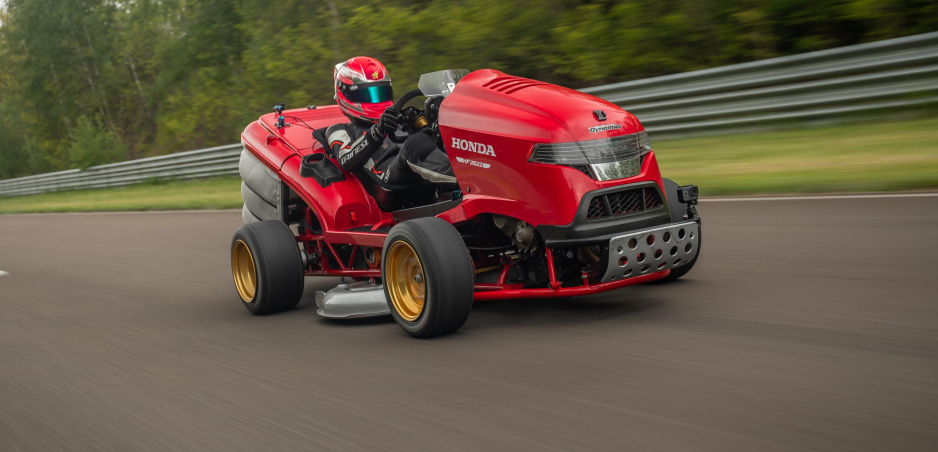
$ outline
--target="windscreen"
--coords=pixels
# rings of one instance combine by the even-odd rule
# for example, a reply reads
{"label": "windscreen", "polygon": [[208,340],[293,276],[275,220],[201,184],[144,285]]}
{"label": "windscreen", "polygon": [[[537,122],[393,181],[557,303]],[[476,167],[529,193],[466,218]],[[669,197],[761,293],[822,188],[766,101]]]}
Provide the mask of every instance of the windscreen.
{"label": "windscreen", "polygon": [[469,74],[468,69],[449,69],[421,75],[418,83],[418,87],[425,96],[439,96],[437,95],[447,96],[451,93],[460,79]]}

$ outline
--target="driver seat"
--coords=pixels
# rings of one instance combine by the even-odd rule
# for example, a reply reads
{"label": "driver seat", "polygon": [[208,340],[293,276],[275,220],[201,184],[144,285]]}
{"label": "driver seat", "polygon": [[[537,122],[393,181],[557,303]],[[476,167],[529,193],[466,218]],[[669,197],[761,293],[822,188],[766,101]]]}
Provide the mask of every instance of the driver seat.
{"label": "driver seat", "polygon": [[[415,175],[413,184],[391,184],[379,177],[370,168],[387,159],[398,158],[403,149],[396,147],[377,154],[369,159],[368,168],[363,168],[352,172],[375,201],[382,211],[389,212],[436,203],[436,196],[439,192],[438,188],[447,191],[458,188],[450,166],[449,170],[449,178],[424,175],[427,171],[413,170],[419,166],[407,163]],[[449,165],[447,155],[436,148],[430,137],[424,134],[418,134],[430,140],[431,149],[440,155],[430,156],[437,165],[430,168],[436,168],[441,167],[440,156],[448,167]],[[312,135],[323,147],[328,155],[332,156],[325,134],[327,128],[313,130]],[[419,148],[424,149],[425,145]]]}

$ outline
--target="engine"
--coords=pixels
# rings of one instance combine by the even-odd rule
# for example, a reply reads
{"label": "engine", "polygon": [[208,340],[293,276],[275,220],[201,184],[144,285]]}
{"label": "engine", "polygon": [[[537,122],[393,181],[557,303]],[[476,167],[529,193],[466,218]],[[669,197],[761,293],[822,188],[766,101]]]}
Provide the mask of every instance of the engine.
{"label": "engine", "polygon": [[496,227],[507,236],[518,249],[523,251],[528,249],[534,239],[535,229],[533,226],[524,221],[503,215],[493,215],[493,222]]}

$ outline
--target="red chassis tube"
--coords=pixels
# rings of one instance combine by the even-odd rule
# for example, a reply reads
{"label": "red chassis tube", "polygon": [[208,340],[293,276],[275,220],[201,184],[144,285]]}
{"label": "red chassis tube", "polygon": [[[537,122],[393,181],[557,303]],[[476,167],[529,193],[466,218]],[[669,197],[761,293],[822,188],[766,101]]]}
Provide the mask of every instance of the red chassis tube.
{"label": "red chassis tube", "polygon": [[597,284],[554,289],[546,288],[509,289],[476,291],[474,295],[474,301],[505,299],[534,298],[568,297],[589,295],[657,280],[670,275],[670,269],[658,272],[623,280]]}
{"label": "red chassis tube", "polygon": [[[584,275],[582,286],[563,287],[557,279],[553,261],[552,250],[547,248],[547,255],[549,279],[548,288],[522,288],[520,284],[507,284],[506,279],[509,265],[504,266],[496,284],[475,284],[474,301],[506,299],[567,297],[580,296],[594,294],[657,280],[670,275],[670,270],[666,270],[623,280],[589,285],[588,280]],[[341,260],[331,244],[323,239],[322,235],[297,236],[297,241],[308,247],[315,243],[320,245],[321,252],[329,252],[340,268],[334,269],[327,266],[320,270],[309,270],[305,271],[305,276],[336,276],[358,278],[377,278],[382,277],[380,268],[357,270],[348,268]],[[353,261],[358,248],[357,245],[353,250],[349,265]]]}
{"label": "red chassis tube", "polygon": [[[670,275],[670,270],[663,271],[628,279],[604,283],[572,287],[544,288],[515,288],[519,285],[477,285],[474,294],[474,301],[506,299],[569,297],[589,295],[654,281]],[[366,270],[341,270],[307,271],[305,276],[324,276],[370,278],[381,277],[381,269],[370,269]]]}

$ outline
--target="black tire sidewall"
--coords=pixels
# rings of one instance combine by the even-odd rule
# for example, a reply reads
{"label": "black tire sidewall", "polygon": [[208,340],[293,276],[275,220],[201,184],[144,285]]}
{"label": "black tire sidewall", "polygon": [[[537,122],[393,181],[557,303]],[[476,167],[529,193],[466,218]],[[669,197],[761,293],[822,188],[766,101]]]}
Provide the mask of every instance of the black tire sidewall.
{"label": "black tire sidewall", "polygon": [[252,302],[246,302],[239,296],[244,306],[251,312],[257,315],[269,314],[294,308],[302,296],[304,286],[302,262],[294,236],[287,225],[277,220],[269,220],[242,225],[235,233],[232,240],[232,248],[238,240],[242,240],[248,247],[254,260],[257,283],[255,294]]}
{"label": "black tire sidewall", "polygon": [[700,224],[698,224],[698,228],[697,253],[694,258],[689,262],[672,270],[668,276],[658,281],[665,282],[673,281],[685,275],[691,271],[698,259],[702,250],[702,228]]}

